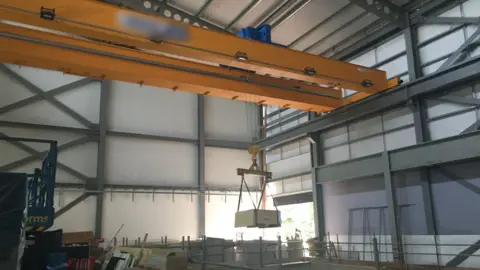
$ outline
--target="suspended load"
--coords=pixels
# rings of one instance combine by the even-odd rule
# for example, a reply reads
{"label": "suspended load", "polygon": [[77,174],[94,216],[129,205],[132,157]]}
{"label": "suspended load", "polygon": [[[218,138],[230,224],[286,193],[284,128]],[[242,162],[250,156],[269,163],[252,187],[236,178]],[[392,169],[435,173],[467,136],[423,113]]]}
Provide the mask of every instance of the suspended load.
{"label": "suspended load", "polygon": [[[261,203],[265,194],[266,185],[268,180],[272,178],[272,173],[260,170],[257,165],[256,156],[260,149],[257,147],[253,147],[248,150],[252,156],[252,166],[248,169],[237,168],[237,175],[241,176],[241,184],[238,202],[237,211],[235,214],[235,222],[234,227],[237,228],[241,227],[254,228],[267,228],[280,227],[281,223],[280,212],[274,203],[275,210],[260,209]],[[263,176],[265,180],[262,185],[260,198],[256,204],[254,200],[247,183],[245,180],[245,175],[252,175]],[[240,207],[244,186],[252,201],[253,209],[242,211],[240,211]]]}

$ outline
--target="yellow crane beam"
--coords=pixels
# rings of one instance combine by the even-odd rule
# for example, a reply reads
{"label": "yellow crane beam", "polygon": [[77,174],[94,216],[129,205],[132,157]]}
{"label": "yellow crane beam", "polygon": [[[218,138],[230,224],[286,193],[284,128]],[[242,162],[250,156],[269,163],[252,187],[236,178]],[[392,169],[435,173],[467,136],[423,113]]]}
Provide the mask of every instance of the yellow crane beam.
{"label": "yellow crane beam", "polygon": [[[40,1],[26,0],[0,0],[0,19],[17,22],[69,33],[79,36],[147,49],[197,60],[202,60],[210,62],[254,71],[265,74],[325,85],[338,89],[343,88],[373,94],[388,88],[388,82],[384,71],[328,59],[278,46],[245,39],[231,35],[208,30],[193,26],[185,25],[191,38],[187,41],[173,41],[153,42],[146,38],[127,33],[117,24],[117,18],[120,8],[92,0],[77,0],[73,1],[59,0],[44,0]],[[55,9],[55,18],[51,20],[41,19],[39,14],[42,6],[51,9]],[[175,24],[174,20],[155,18]],[[236,57],[240,54],[247,57],[242,60]],[[138,16],[153,17],[138,13]],[[137,14],[133,11],[124,10],[122,11]]]}
{"label": "yellow crane beam", "polygon": [[[258,75],[243,71],[233,70],[168,57],[139,50],[126,48],[93,41],[74,38],[6,24],[0,24],[0,61],[3,62],[60,71],[72,74],[103,79],[117,80],[178,90],[239,100],[302,109],[307,111],[324,112],[340,107],[343,103],[342,99],[313,91],[321,88],[310,86],[302,88],[296,82]],[[338,94],[337,90],[325,88],[321,90]]]}

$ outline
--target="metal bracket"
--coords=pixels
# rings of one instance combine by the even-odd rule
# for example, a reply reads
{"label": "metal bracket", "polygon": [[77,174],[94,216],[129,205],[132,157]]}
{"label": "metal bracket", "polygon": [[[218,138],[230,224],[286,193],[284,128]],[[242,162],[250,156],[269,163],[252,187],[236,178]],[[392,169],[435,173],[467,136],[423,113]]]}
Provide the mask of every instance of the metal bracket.
{"label": "metal bracket", "polygon": [[388,21],[403,29],[407,26],[406,19],[407,18],[406,13],[402,8],[393,3],[388,0],[348,0],[352,3],[377,16],[386,21]]}
{"label": "metal bracket", "polygon": [[40,9],[40,18],[47,20],[54,20],[56,15],[55,10],[56,9],[52,9],[44,8],[43,5]]}

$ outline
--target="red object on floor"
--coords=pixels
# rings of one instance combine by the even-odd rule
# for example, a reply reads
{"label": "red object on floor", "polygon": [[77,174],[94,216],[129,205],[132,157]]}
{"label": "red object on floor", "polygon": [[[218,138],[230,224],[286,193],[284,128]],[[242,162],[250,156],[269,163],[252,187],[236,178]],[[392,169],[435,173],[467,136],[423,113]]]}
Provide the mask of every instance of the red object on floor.
{"label": "red object on floor", "polygon": [[80,259],[76,258],[69,258],[67,262],[68,266],[67,267],[68,270],[92,270],[94,269],[95,259],[91,257],[89,258],[84,258]]}

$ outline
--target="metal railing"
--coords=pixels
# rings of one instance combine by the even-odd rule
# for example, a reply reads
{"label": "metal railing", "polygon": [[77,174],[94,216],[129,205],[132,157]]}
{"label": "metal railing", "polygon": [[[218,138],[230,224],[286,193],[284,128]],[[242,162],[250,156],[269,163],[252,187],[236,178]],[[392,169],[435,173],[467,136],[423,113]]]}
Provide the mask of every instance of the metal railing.
{"label": "metal railing", "polygon": [[[253,270],[265,268],[283,268],[287,266],[296,268],[309,267],[311,263],[319,262],[329,264],[337,264],[345,266],[361,266],[378,269],[386,268],[397,269],[413,269],[431,267],[437,269],[452,266],[452,261],[456,260],[459,264],[469,258],[479,265],[469,265],[480,269],[480,254],[470,254],[463,251],[477,247],[480,251],[480,244],[453,243],[449,244],[429,243],[408,243],[405,238],[400,248],[394,246],[384,239],[389,235],[369,235],[367,240],[358,242],[352,241],[340,241],[338,235],[333,242],[328,234],[322,241],[315,239],[307,241],[309,247],[304,247],[306,243],[301,240],[291,240],[283,241],[279,235],[276,240],[265,240],[261,237],[255,240],[242,240],[236,241],[204,236],[198,240],[185,237],[178,241],[169,240],[166,236],[157,241],[153,240],[143,243],[140,237],[132,241],[124,237],[121,241],[113,240],[114,245],[125,246],[168,248],[179,248],[184,250],[188,255],[190,263],[199,265],[202,269],[209,268],[230,268],[248,270]],[[460,250],[460,253],[445,252],[449,247]],[[418,257],[421,261],[415,261]]]}

